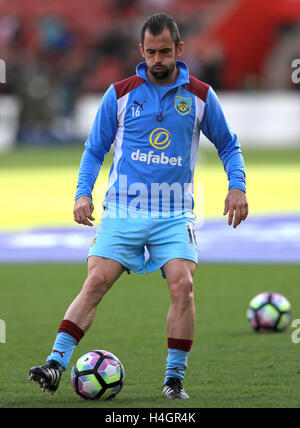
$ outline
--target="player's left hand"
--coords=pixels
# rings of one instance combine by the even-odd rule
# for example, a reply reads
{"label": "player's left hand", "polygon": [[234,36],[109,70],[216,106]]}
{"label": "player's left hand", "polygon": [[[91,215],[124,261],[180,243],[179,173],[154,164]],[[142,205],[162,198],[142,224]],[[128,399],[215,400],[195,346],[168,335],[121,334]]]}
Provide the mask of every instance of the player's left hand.
{"label": "player's left hand", "polygon": [[[233,221],[233,229],[235,228],[243,221],[247,218],[248,214],[248,204],[247,200],[246,195],[242,190],[238,189],[230,189],[225,200],[225,207],[223,215],[229,213],[228,218],[228,225],[231,226]],[[233,220],[234,218],[234,223]]]}

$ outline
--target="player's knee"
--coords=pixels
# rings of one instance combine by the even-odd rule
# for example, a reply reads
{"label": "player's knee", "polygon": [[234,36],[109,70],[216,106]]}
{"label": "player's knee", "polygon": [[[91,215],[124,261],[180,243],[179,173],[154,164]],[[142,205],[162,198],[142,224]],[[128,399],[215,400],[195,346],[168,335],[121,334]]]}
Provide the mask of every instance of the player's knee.
{"label": "player's knee", "polygon": [[194,298],[193,286],[193,282],[192,278],[185,276],[181,276],[177,281],[172,284],[170,284],[170,291],[172,302],[181,306],[186,307],[190,305],[193,302]]}
{"label": "player's knee", "polygon": [[90,302],[95,304],[99,303],[108,290],[109,288],[109,283],[107,279],[104,274],[100,273],[94,273],[89,275],[84,284],[82,292],[85,299],[86,300]]}

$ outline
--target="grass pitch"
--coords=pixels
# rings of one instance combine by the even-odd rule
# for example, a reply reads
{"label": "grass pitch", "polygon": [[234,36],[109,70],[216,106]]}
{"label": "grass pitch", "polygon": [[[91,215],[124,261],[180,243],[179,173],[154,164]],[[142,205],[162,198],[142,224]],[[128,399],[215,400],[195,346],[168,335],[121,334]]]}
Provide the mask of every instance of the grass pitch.
{"label": "grass pitch", "polygon": [[[0,228],[8,230],[29,229],[36,227],[68,226],[77,226],[73,220],[74,195],[76,191],[78,170],[83,148],[75,146],[68,148],[19,149],[14,152],[6,154],[0,156],[0,181],[2,210],[0,210]],[[244,152],[247,177],[247,194],[250,215],[257,215],[278,213],[282,214],[300,212],[300,149],[287,150],[258,151],[248,150]],[[211,151],[200,149],[195,171],[195,211],[198,216],[213,217],[223,220],[224,201],[227,194],[228,184],[226,175],[216,150]],[[96,224],[100,221],[102,210],[101,204],[107,188],[108,177],[112,159],[112,151],[106,157],[94,189],[93,196],[95,208],[94,215]],[[198,199],[197,185],[204,194]]]}
{"label": "grass pitch", "polygon": [[[166,284],[158,271],[150,275],[124,274],[105,297],[98,310],[94,324],[74,352],[69,369],[64,375],[59,389],[54,396],[40,392],[38,386],[27,381],[28,371],[31,366],[43,364],[51,349],[58,326],[68,305],[80,290],[86,275],[86,265],[3,265],[0,269],[1,294],[0,303],[0,318],[6,322],[6,343],[0,344],[0,407],[63,407],[116,409],[121,408],[139,408],[270,407],[300,407],[300,388],[299,345],[291,341],[292,328],[281,334],[259,334],[252,332],[245,315],[250,298],[263,291],[276,291],[285,295],[292,303],[293,319],[300,318],[299,266],[229,265],[199,265],[195,277],[195,293],[197,313],[197,327],[185,380],[186,391],[192,396],[190,400],[166,400],[160,395],[167,353],[166,344],[165,319],[169,304],[169,296]],[[126,381],[120,395],[110,402],[91,402],[81,400],[72,389],[70,378],[71,366],[81,355],[92,349],[105,349],[114,353],[122,360],[126,373]]]}
{"label": "grass pitch", "polygon": [[[299,266],[261,265],[199,265],[195,277],[195,293],[197,313],[197,326],[184,386],[192,400],[169,401],[160,396],[167,353],[166,344],[165,320],[169,304],[167,287],[159,272],[148,275],[124,274],[109,292],[100,306],[94,324],[73,354],[70,366],[84,353],[95,348],[109,350],[120,358],[126,370],[125,385],[119,396],[111,402],[85,402],[76,395],[71,386],[70,369],[63,376],[60,388],[54,396],[40,392],[38,386],[27,381],[29,367],[43,364],[52,347],[57,329],[67,307],[80,290],[86,275],[86,265],[0,265],[0,318],[6,322],[6,343],[0,343],[0,407],[89,407],[113,409],[122,408],[287,407],[300,407],[300,388],[299,345],[291,341],[292,327],[282,334],[258,335],[252,331],[246,320],[246,309],[251,298],[262,291],[276,291],[286,296],[292,303],[293,319],[300,318]],[[2,209],[0,213],[0,229],[22,229],[46,226],[75,226],[72,216],[73,204],[82,147],[55,149],[22,149],[0,156],[0,181]],[[249,208],[250,214],[300,212],[300,149],[295,150],[245,151]],[[226,176],[216,152],[203,152],[196,169],[196,178],[205,184],[205,215],[222,219],[223,205],[227,190]],[[105,160],[94,194],[96,224],[99,220],[101,196],[105,191],[112,153]]]}

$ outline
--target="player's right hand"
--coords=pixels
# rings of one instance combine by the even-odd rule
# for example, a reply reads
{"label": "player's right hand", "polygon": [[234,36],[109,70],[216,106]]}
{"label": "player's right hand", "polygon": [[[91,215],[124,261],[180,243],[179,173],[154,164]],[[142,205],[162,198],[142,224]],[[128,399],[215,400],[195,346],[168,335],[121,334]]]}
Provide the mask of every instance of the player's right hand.
{"label": "player's right hand", "polygon": [[73,212],[75,222],[86,225],[91,227],[94,225],[88,220],[94,221],[95,219],[92,215],[92,214],[94,210],[94,206],[92,200],[87,196],[82,196],[75,201],[75,204]]}

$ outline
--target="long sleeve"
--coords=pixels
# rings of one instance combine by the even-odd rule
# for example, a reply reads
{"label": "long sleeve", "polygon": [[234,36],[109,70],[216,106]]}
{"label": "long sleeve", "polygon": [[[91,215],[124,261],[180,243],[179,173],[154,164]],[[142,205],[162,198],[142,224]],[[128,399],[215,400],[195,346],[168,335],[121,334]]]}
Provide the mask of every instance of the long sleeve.
{"label": "long sleeve", "polygon": [[75,200],[83,196],[89,196],[92,200],[92,192],[95,183],[99,174],[102,163],[103,162],[94,155],[93,152],[86,148],[83,153],[81,160],[78,177],[78,182]]}
{"label": "long sleeve", "polygon": [[201,125],[201,129],[205,136],[214,144],[223,163],[224,169],[227,175],[229,183],[229,189],[236,188],[246,192],[245,171],[244,161],[239,142],[235,133],[230,128],[225,118],[219,99],[211,87],[208,92],[203,119]]}
{"label": "long sleeve", "polygon": [[109,152],[111,146],[114,141],[117,130],[117,102],[116,93],[112,84],[106,93],[105,93],[91,129],[90,134],[85,144],[85,149],[83,153],[79,170],[77,189],[75,197],[75,200],[82,196],[89,196],[92,200],[92,192],[103,162],[105,154]]}

